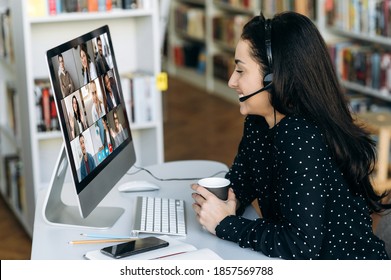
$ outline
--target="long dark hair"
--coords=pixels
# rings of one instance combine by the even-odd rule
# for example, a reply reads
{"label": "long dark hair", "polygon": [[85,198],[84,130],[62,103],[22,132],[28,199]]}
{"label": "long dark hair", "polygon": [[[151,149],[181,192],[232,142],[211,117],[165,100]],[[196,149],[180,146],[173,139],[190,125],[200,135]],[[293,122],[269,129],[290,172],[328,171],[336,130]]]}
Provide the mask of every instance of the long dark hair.
{"label": "long dark hair", "polygon": [[[82,50],[85,54],[87,59],[87,66],[86,71],[90,71],[89,68],[90,68],[91,58],[88,52],[87,46],[86,43],[82,43],[80,46],[79,54],[81,57],[81,54]],[[84,77],[84,68],[82,64],[82,73]]]}
{"label": "long dark hair", "polygon": [[72,99],[72,104],[74,99],[75,101],[76,99],[77,108],[76,112],[73,107],[73,103],[72,106],[72,107],[74,114],[75,119],[81,122],[81,116],[80,107],[77,99],[76,96],[73,96]]}
{"label": "long dark hair", "polygon": [[[296,114],[301,115],[317,123],[321,128],[332,155],[348,183],[351,191],[355,194],[362,194],[371,210],[378,212],[385,208],[390,208],[391,205],[384,205],[379,202],[386,194],[379,194],[375,192],[370,180],[370,175],[373,171],[376,161],[375,143],[371,139],[369,133],[355,123],[350,111],[346,97],[342,90],[329,55],[327,47],[320,33],[312,21],[305,16],[294,12],[285,12],[275,15],[271,22],[271,39],[273,78],[273,86],[271,90],[271,105],[279,112],[283,114]],[[252,55],[261,65],[263,73],[269,69],[266,53],[265,40],[265,18],[261,15],[255,17],[244,26],[241,38],[249,42],[252,47]]]}

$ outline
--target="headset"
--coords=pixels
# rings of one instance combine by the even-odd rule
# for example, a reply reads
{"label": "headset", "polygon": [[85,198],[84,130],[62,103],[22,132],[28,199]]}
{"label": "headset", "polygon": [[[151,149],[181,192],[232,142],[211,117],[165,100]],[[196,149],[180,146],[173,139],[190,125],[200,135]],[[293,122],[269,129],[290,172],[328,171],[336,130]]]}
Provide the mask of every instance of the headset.
{"label": "headset", "polygon": [[271,20],[267,19],[265,23],[265,42],[266,52],[268,63],[268,70],[269,70],[265,75],[263,81],[264,87],[265,87],[269,86],[272,82],[273,78],[273,62],[272,57],[271,38]]}
{"label": "headset", "polygon": [[265,22],[265,44],[268,66],[268,71],[265,75],[263,79],[263,83],[264,87],[260,89],[255,92],[245,96],[239,98],[239,102],[243,102],[251,97],[272,87],[273,73],[273,62],[272,58],[271,37],[271,21],[272,20],[268,19]]}

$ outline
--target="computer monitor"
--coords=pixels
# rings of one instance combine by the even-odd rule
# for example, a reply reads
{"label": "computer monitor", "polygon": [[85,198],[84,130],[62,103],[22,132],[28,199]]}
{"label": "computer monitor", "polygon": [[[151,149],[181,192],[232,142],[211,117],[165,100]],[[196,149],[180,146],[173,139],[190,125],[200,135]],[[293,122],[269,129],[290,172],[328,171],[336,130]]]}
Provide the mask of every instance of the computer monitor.
{"label": "computer monitor", "polygon": [[[109,26],[105,25],[55,47],[47,51],[46,56],[54,98],[64,142],[50,185],[50,189],[45,201],[44,212],[44,219],[50,223],[105,228],[111,226],[122,213],[124,209],[96,207],[136,161],[136,157],[132,137],[121,88],[120,80],[110,33]],[[60,194],[68,164],[70,168],[74,191],[77,197],[78,205],[70,206],[62,202]]]}

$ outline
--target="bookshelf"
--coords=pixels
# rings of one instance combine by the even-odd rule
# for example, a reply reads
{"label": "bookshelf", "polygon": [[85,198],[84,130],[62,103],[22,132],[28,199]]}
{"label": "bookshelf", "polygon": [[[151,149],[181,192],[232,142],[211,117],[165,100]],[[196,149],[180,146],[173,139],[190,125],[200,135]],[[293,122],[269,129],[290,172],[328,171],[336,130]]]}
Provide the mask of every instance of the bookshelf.
{"label": "bookshelf", "polygon": [[170,19],[168,25],[169,32],[167,42],[166,66],[168,73],[186,81],[230,101],[237,102],[237,96],[231,91],[227,85],[228,80],[233,68],[233,59],[235,47],[243,25],[252,17],[259,14],[261,10],[267,18],[278,12],[285,10],[293,10],[304,13],[315,20],[320,6],[315,0],[250,0],[246,1],[218,0],[171,0]]}
{"label": "bookshelf", "polygon": [[380,108],[376,106],[368,110],[389,110],[391,99],[391,1],[387,0],[373,1],[340,1],[327,0],[325,8],[326,28],[329,32],[340,37],[339,42],[331,43],[334,54],[337,71],[340,77],[342,85],[348,90],[368,97],[369,108],[371,104],[381,103]]}
{"label": "bookshelf", "polygon": [[353,107],[353,111],[357,112],[358,119],[372,134],[377,144],[377,158],[376,171],[373,176],[374,187],[380,193],[390,189],[390,150],[391,98],[391,1],[387,0],[369,1],[343,1],[325,0],[325,14],[326,30],[338,37],[335,42],[330,42],[331,53],[342,85],[350,95],[351,100],[363,100],[357,102],[359,106]]}
{"label": "bookshelf", "polygon": [[[171,6],[169,28],[169,35],[167,41],[167,57],[166,66],[169,73],[202,88],[211,93],[219,95],[234,102],[238,102],[236,97],[227,86],[227,82],[234,66],[233,61],[234,50],[241,27],[247,20],[261,11],[267,17],[272,17],[275,13],[287,10],[292,10],[303,13],[313,19],[327,42],[331,46],[336,42],[346,41],[375,50],[382,54],[391,55],[391,4],[389,0],[370,1],[352,0],[343,1],[329,0],[271,0],[253,1],[209,0],[173,0]],[[384,101],[388,106],[391,99],[391,81],[382,82],[388,84],[388,90],[373,87],[344,78],[341,74],[341,83],[348,93],[360,93],[360,98],[365,97],[375,102],[378,106],[383,106]],[[391,78],[391,70],[382,74]],[[339,75],[343,72],[336,64]],[[190,56],[195,56],[195,59],[185,59]],[[381,22],[384,26],[376,26]],[[192,21],[199,23],[192,25]],[[195,32],[200,35],[194,36]]]}
{"label": "bookshelf", "polygon": [[[14,64],[5,67],[0,71],[7,71],[13,83],[18,100],[19,113],[16,115],[19,123],[20,137],[16,141],[18,154],[22,160],[21,169],[22,173],[21,188],[24,192],[25,204],[23,211],[16,213],[28,233],[32,234],[36,198],[39,190],[48,186],[52,173],[62,142],[62,132],[54,130],[42,132],[37,130],[36,102],[34,92],[37,80],[49,79],[45,55],[47,50],[53,47],[103,25],[108,24],[110,29],[120,75],[126,73],[141,71],[149,73],[153,77],[157,77],[161,69],[159,22],[159,10],[156,0],[139,0],[139,8],[131,9],[112,8],[108,11],[80,12],[73,12],[49,14],[47,6],[45,12],[38,12],[38,16],[32,16],[28,6],[29,1],[19,0],[8,1],[12,16],[12,33],[14,41]],[[131,123],[131,127],[137,155],[137,164],[141,166],[164,162],[162,111],[161,92],[157,90],[153,100],[154,120],[140,123]],[[2,133],[0,147],[7,145],[6,138]],[[1,131],[4,131],[3,124],[7,118],[1,114]],[[1,192],[5,196],[6,192],[4,187]],[[0,156],[4,157],[1,149]],[[11,200],[10,205],[15,208]]]}
{"label": "bookshelf", "polygon": [[21,174],[22,165],[21,160],[21,148],[22,144],[21,140],[22,134],[20,120],[15,116],[20,113],[19,97],[16,93],[15,64],[12,30],[12,20],[9,9],[9,0],[2,0],[0,3],[0,192],[15,214],[19,219],[23,220],[23,213],[26,203],[25,191],[22,187]]}

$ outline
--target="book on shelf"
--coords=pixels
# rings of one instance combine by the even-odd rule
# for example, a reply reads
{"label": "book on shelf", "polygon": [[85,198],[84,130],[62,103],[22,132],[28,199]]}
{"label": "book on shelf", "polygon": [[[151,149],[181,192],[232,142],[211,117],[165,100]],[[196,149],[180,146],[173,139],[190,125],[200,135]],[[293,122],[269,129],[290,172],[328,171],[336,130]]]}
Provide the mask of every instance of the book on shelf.
{"label": "book on shelf", "polygon": [[87,12],[88,10],[87,6],[88,4],[88,0],[56,0],[61,2],[60,3],[58,6],[60,9],[56,11],[57,14],[64,13],[83,12]]}
{"label": "book on shelf", "polygon": [[172,46],[173,60],[176,66],[186,67],[195,69],[199,74],[204,74],[206,71],[206,49],[202,44],[185,42],[183,45],[178,45]]}
{"label": "book on shelf", "polygon": [[8,124],[8,126],[15,136],[17,135],[17,116],[19,116],[18,109],[18,97],[14,88],[7,85],[6,90],[6,109]]}
{"label": "book on shelf", "polygon": [[292,10],[293,10],[298,13],[302,14],[314,20],[316,19],[316,9],[317,1],[315,0],[296,0],[294,1],[293,2],[293,6],[294,5]]}
{"label": "book on shelf", "polygon": [[[207,248],[199,249],[192,245],[181,241],[175,238],[174,238],[165,235],[158,237],[168,242],[169,246],[155,250],[123,258],[120,260],[152,260],[156,259],[165,260],[221,260],[222,258],[217,254],[213,251]],[[92,260],[117,260],[101,253],[100,250],[94,250],[93,251],[89,251],[83,256],[87,259]]]}
{"label": "book on shelf", "polygon": [[284,11],[294,11],[302,14],[314,20],[316,19],[316,10],[317,0],[263,0],[261,9],[263,13],[266,17],[271,17],[275,14]]}
{"label": "book on shelf", "polygon": [[346,1],[326,0],[325,6],[326,14],[326,22],[330,25],[348,31],[367,34],[373,36],[377,35],[378,36],[391,37],[391,0],[380,0],[362,1],[352,0]]}
{"label": "book on shelf", "polygon": [[214,1],[217,3],[221,2],[222,3],[231,6],[235,8],[252,10],[258,8],[257,3],[257,1],[251,0],[222,0],[218,1]]}
{"label": "book on shelf", "polygon": [[50,131],[56,130],[56,131],[60,130],[59,122],[53,94],[51,85],[49,80],[44,79],[42,80],[37,79],[35,82],[35,87],[34,91],[35,95],[35,107],[36,115],[37,131],[41,132]]}
{"label": "book on shelf", "polygon": [[352,42],[341,42],[339,43],[329,44],[330,53],[337,72],[342,80],[349,81],[368,88],[379,91],[380,95],[391,95],[391,51],[367,45],[359,45]]}
{"label": "book on shelf", "polygon": [[178,66],[184,66],[184,56],[183,49],[181,45],[175,45],[171,47],[173,48],[172,49],[174,64]]}
{"label": "book on shelf", "polygon": [[139,3],[138,2],[140,1],[136,0],[122,0],[122,8],[125,9],[134,9],[138,8]]}
{"label": "book on shelf", "polygon": [[174,20],[175,28],[178,32],[182,34],[196,39],[202,40],[206,37],[205,22],[205,13],[203,9],[195,7],[190,6],[186,4],[180,4],[175,8],[174,15]]}
{"label": "book on shelf", "polygon": [[97,12],[99,8],[98,9],[99,5],[98,0],[88,0],[87,3],[87,10],[90,12]]}
{"label": "book on shelf", "polygon": [[15,207],[21,211],[25,210],[25,201],[26,201],[24,189],[24,183],[22,175],[22,163],[18,155],[11,155],[4,157],[6,189],[6,194],[9,200]]}
{"label": "book on shelf", "polygon": [[214,17],[212,21],[213,23],[212,27],[213,39],[224,43],[228,47],[234,49],[236,45],[240,38],[244,24],[249,21],[251,17],[247,15],[220,15]]}
{"label": "book on shelf", "polygon": [[56,1],[58,0],[48,0],[48,11],[49,15],[53,15],[57,13],[57,5]]}
{"label": "book on shelf", "polygon": [[154,75],[149,73],[141,72],[134,72],[132,73],[125,73],[121,74],[121,87],[122,87],[125,105],[129,120],[133,123],[143,124],[151,122],[156,121],[156,100],[157,96],[156,79]]}
{"label": "book on shelf", "polygon": [[47,15],[48,13],[48,0],[27,0],[27,15],[30,17],[42,17]]}
{"label": "book on shelf", "polygon": [[4,29],[4,17],[6,16],[5,12],[0,12],[0,58],[5,58],[6,56],[6,48],[5,43],[6,41]]}
{"label": "book on shelf", "polygon": [[[107,11],[111,10],[112,6],[111,0],[87,0],[87,6],[85,7],[84,5],[83,9],[89,12],[96,12],[101,11],[99,12]],[[79,6],[79,11],[81,8],[79,4]]]}
{"label": "book on shelf", "polygon": [[11,18],[10,10],[6,9],[5,11],[1,12],[0,17],[0,57],[4,58],[6,62],[13,63],[14,59],[14,51],[13,44]]}
{"label": "book on shelf", "polygon": [[28,16],[31,17],[43,17],[49,15],[55,15],[63,13],[89,12],[98,12],[110,11],[113,6],[113,0],[28,0],[27,4]]}

